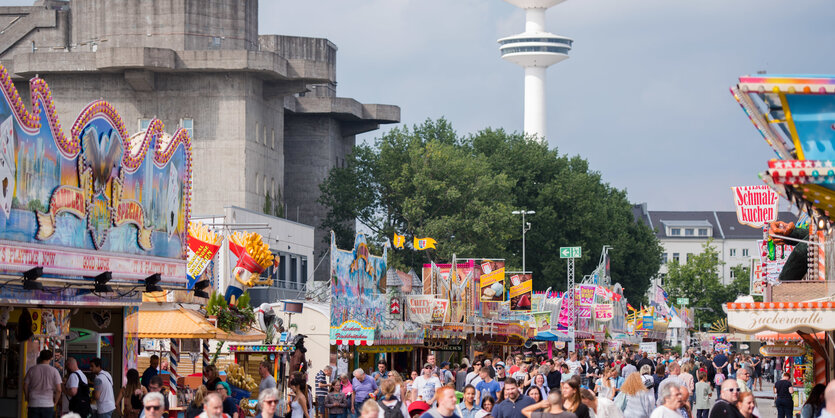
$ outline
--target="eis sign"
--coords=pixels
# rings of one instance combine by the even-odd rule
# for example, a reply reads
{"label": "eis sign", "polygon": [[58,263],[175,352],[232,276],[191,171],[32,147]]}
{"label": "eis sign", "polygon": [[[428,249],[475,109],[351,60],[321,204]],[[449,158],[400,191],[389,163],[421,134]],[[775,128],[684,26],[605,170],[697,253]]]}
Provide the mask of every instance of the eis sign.
{"label": "eis sign", "polygon": [[752,186],[732,187],[737,213],[738,222],[742,224],[757,228],[762,227],[768,223],[776,220],[777,216],[779,197],[777,193],[772,190],[766,185]]}

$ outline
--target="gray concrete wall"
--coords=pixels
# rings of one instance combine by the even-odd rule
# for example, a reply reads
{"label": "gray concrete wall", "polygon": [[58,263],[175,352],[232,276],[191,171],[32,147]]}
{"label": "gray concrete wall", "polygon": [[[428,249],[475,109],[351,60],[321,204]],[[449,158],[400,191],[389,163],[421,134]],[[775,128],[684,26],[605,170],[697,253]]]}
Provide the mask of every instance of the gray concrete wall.
{"label": "gray concrete wall", "polygon": [[109,47],[129,47],[142,46],[188,50],[221,49],[257,49],[257,18],[258,0],[240,0],[236,1],[218,0],[73,0],[71,4],[72,12],[72,42],[82,48],[94,41]]}
{"label": "gray concrete wall", "polygon": [[[288,209],[287,218],[316,227],[314,244],[315,248],[314,266],[319,263],[319,259],[328,249],[330,232],[320,227],[327,214],[327,209],[315,201],[320,197],[319,186],[325,179],[332,168],[338,164],[342,165],[355,143],[355,136],[343,137],[341,123],[329,115],[295,115],[287,113],[285,117],[284,150],[286,166],[285,175],[285,199]],[[326,265],[316,271],[315,280],[328,280],[328,270]]]}

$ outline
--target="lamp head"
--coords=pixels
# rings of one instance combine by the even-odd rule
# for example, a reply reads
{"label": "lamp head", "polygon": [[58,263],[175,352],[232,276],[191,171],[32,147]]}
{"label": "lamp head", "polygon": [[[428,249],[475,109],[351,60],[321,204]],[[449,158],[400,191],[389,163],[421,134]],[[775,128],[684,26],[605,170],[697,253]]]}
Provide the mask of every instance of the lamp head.
{"label": "lamp head", "polygon": [[161,281],[161,273],[154,273],[146,278],[144,281],[145,287],[145,292],[150,292],[163,291],[162,287],[157,284]]}
{"label": "lamp head", "polygon": [[26,290],[43,290],[43,283],[35,281],[42,276],[43,272],[43,267],[38,266],[24,272],[23,275],[24,279],[23,284],[23,288]]}
{"label": "lamp head", "polygon": [[110,271],[106,271],[94,277],[95,281],[94,291],[100,293],[109,292],[113,292],[112,287],[106,284],[112,279],[112,274]]}

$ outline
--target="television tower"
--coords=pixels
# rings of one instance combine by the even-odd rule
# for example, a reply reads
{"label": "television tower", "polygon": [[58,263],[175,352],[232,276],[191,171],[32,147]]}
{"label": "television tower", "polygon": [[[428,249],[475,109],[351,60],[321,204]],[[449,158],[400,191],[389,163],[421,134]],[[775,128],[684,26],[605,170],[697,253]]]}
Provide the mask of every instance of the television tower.
{"label": "television tower", "polygon": [[561,3],[566,0],[504,0],[507,2],[526,11],[526,27],[523,33],[499,39],[500,50],[502,58],[523,67],[525,71],[524,120],[524,132],[526,136],[534,136],[543,141],[546,137],[546,113],[545,80],[547,67],[567,59],[573,43],[572,39],[552,34],[545,31],[545,13],[547,9]]}

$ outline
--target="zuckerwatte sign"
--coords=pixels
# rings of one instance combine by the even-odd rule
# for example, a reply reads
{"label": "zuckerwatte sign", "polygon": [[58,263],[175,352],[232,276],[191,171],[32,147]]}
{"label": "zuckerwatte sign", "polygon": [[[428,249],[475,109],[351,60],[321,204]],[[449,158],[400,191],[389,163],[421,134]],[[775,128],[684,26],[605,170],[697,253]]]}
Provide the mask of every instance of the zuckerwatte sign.
{"label": "zuckerwatte sign", "polygon": [[754,227],[761,227],[770,222],[774,221],[777,217],[779,198],[778,194],[765,185],[751,186],[732,187],[733,194],[736,207],[738,222],[742,224]]}

